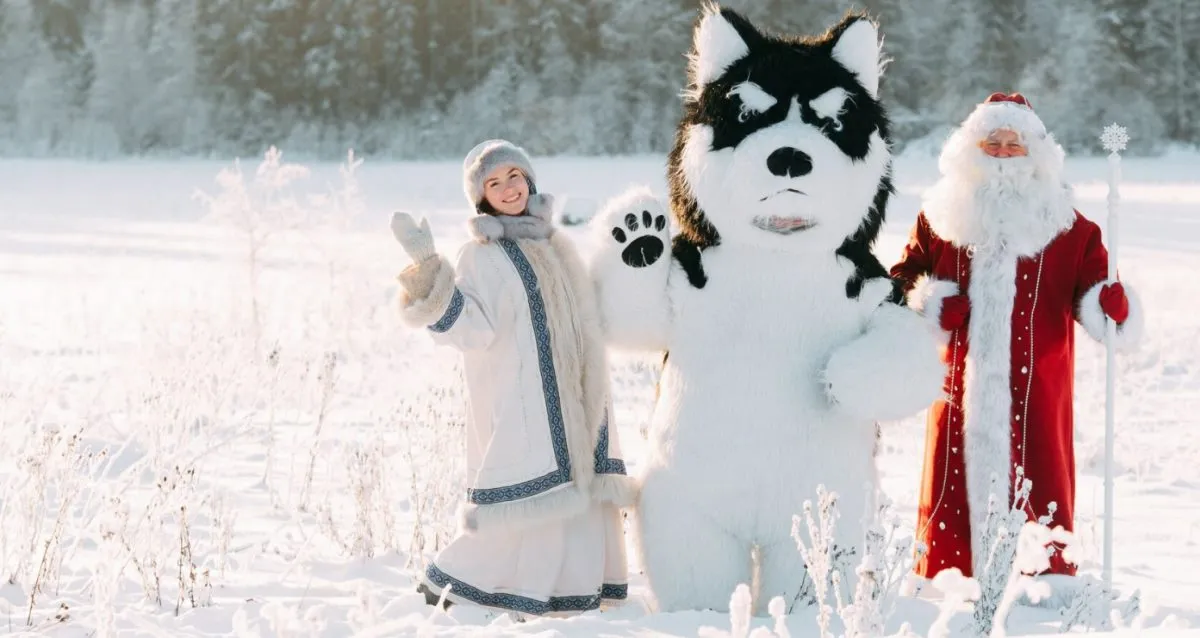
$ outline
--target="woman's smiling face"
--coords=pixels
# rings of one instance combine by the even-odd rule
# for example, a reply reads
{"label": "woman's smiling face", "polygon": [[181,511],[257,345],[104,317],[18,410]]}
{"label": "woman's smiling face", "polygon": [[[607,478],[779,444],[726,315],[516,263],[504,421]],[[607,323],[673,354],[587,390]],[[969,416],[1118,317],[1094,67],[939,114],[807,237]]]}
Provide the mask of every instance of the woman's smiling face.
{"label": "woman's smiling face", "polygon": [[529,185],[524,173],[519,169],[511,165],[502,165],[493,170],[484,179],[484,198],[497,214],[510,215],[519,215],[525,212],[529,196]]}

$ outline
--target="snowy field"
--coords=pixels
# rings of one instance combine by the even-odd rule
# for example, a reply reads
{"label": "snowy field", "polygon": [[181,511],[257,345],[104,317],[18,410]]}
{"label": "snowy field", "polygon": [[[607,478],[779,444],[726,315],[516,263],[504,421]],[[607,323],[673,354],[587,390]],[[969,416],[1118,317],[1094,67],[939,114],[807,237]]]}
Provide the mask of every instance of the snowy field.
{"label": "snowy field", "polygon": [[[446,253],[465,239],[459,163],[362,164],[347,181],[336,164],[311,165],[309,174],[267,171],[275,185],[252,185],[259,159],[243,163],[247,191],[239,194],[236,180],[217,185],[221,162],[0,161],[0,428],[0,631],[59,636],[457,636],[461,635],[688,636],[730,629],[730,617],[706,611],[650,616],[642,606],[645,582],[635,573],[630,603],[571,619],[533,619],[522,623],[470,608],[435,614],[413,590],[412,576],[447,537],[461,482],[461,404],[455,352],[433,348],[425,335],[403,332],[393,312],[394,276],[407,262],[386,228],[391,210],[428,214]],[[1163,158],[1125,160],[1120,256],[1123,278],[1140,291],[1149,316],[1143,350],[1119,361],[1115,581],[1123,600],[1140,589],[1142,611],[1131,621],[1148,635],[1199,635],[1200,597],[1200,322],[1196,318],[1200,248],[1200,154],[1178,152]],[[1079,474],[1078,531],[1086,551],[1083,572],[1099,576],[1103,494],[1104,352],[1079,329],[1076,376]],[[594,202],[638,181],[664,192],[661,158],[537,160],[541,190]],[[922,451],[924,414],[885,426],[881,468],[905,535],[912,532]],[[633,466],[640,459],[640,425],[649,416],[656,370],[653,358],[617,357],[613,363],[619,426]],[[936,175],[932,157],[910,156],[897,161],[898,189],[878,251],[885,264],[895,260],[916,213],[917,195]],[[1104,225],[1106,163],[1102,158],[1068,161],[1083,212]],[[939,612],[936,592],[901,601],[886,627],[926,635]],[[1010,618],[1009,635],[1058,633],[1061,620],[1055,611],[1018,607]],[[786,620],[791,636],[818,635],[812,610],[801,610]],[[971,614],[965,607],[949,623],[955,633],[966,628]],[[220,198],[208,203],[193,196],[198,189]],[[753,626],[774,627],[763,616]]]}

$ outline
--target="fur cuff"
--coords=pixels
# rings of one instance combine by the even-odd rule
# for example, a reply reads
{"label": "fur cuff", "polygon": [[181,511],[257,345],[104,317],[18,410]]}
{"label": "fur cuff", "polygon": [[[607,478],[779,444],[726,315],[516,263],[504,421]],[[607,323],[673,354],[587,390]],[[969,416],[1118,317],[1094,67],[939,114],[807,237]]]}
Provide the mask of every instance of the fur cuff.
{"label": "fur cuff", "polygon": [[959,294],[958,284],[952,281],[937,279],[923,275],[918,278],[906,297],[908,307],[920,313],[938,336],[945,341],[948,337],[946,331],[942,330],[940,324],[940,318],[943,301],[949,297]]}
{"label": "fur cuff", "polygon": [[575,484],[571,484],[565,487],[526,499],[494,504],[481,505],[470,503],[465,504],[460,511],[459,524],[462,532],[469,533],[496,531],[513,532],[550,521],[566,519],[581,514],[587,510],[591,501],[588,495]]}
{"label": "fur cuff", "polygon": [[630,508],[637,504],[640,494],[640,487],[637,481],[632,477],[620,474],[599,474],[594,477],[591,488],[593,499],[602,503],[607,502],[619,508]]}
{"label": "fur cuff", "polygon": [[[1105,280],[1094,285],[1082,296],[1078,310],[1078,318],[1081,325],[1092,338],[1101,343],[1105,343],[1108,318],[1099,304],[1100,291],[1105,285],[1115,283]],[[1140,299],[1137,294],[1127,282],[1121,282],[1129,304],[1129,314],[1124,323],[1117,327],[1115,345],[1117,350],[1125,352],[1135,349],[1141,341],[1144,327],[1144,316]]]}
{"label": "fur cuff", "polygon": [[443,316],[451,304],[455,288],[453,268],[444,258],[440,257],[410,266],[400,273],[397,278],[401,285],[401,289],[398,295],[398,302],[401,319],[410,328],[422,328],[434,324]]}

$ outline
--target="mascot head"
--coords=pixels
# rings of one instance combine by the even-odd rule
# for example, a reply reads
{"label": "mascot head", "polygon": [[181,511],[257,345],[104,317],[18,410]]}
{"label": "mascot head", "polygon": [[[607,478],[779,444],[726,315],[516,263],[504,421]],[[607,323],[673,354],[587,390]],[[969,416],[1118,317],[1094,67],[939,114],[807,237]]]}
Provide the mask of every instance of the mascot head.
{"label": "mascot head", "polygon": [[698,258],[702,250],[719,244],[782,252],[835,251],[858,264],[861,253],[868,253],[882,223],[891,188],[888,119],[878,99],[881,72],[880,43],[876,25],[863,14],[851,13],[822,35],[814,37],[777,36],[761,32],[735,11],[707,4],[695,26],[683,112],[668,165],[671,207],[680,232],[675,253],[690,252]]}

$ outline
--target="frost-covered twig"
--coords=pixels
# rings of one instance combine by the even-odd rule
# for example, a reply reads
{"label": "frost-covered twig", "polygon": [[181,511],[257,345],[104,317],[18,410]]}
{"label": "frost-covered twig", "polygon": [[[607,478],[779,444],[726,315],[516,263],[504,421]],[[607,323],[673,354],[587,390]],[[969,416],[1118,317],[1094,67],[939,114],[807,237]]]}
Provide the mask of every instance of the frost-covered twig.
{"label": "frost-covered twig", "polygon": [[309,170],[301,165],[282,162],[282,151],[273,146],[266,151],[262,162],[258,165],[252,182],[248,185],[239,162],[235,161],[232,168],[222,169],[216,177],[218,191],[215,195],[199,190],[194,196],[206,206],[209,220],[229,226],[241,232],[246,243],[245,262],[249,288],[248,296],[254,340],[254,350],[257,357],[262,331],[260,288],[260,276],[262,265],[262,254],[271,236],[285,229],[305,223],[305,205],[288,191],[293,182],[308,176]]}
{"label": "frost-covered twig", "polygon": [[195,587],[197,581],[195,560],[192,554],[192,547],[187,508],[186,504],[179,507],[179,540],[178,573],[178,589],[175,610],[175,616],[180,615],[185,599],[189,600],[192,608],[196,608]]}
{"label": "frost-covered twig", "polygon": [[[876,494],[874,509],[865,514],[865,530],[862,557],[855,571],[856,581],[853,598],[849,605],[842,605],[839,597],[839,613],[846,628],[846,635],[852,638],[878,636],[882,634],[886,621],[893,612],[905,577],[922,552],[918,550],[915,559],[912,550],[912,537],[901,539],[895,538],[901,524],[891,513],[891,500],[879,489]],[[840,575],[836,569],[834,575]]]}
{"label": "frost-covered twig", "polygon": [[404,462],[409,468],[409,502],[413,523],[410,539],[408,569],[423,572],[426,559],[447,544],[455,532],[456,511],[465,493],[464,432],[463,400],[458,386],[437,386],[421,394],[416,402],[405,401],[395,412],[395,418],[400,421],[404,441],[401,446]]}
{"label": "frost-covered twig", "polygon": [[337,353],[327,352],[324,356],[321,370],[318,374],[319,392],[319,402],[309,452],[309,459],[301,492],[299,509],[306,512],[311,493],[322,430],[326,422],[336,383],[336,372],[338,361]]}
{"label": "frost-covered twig", "polygon": [[993,474],[982,546],[987,549],[987,557],[979,573],[973,574],[980,587],[979,599],[975,604],[973,629],[976,636],[986,636],[991,634],[996,614],[1008,586],[1017,550],[1018,534],[1028,518],[1026,510],[1033,482],[1024,477],[1023,468],[1018,467],[1015,473],[1011,504],[1006,507],[1002,505],[996,487],[1000,480]]}
{"label": "frost-covered twig", "polygon": [[[837,495],[828,491],[820,484],[817,488],[818,500],[818,518],[814,520],[812,501],[806,500],[803,505],[803,521],[806,526],[809,538],[807,545],[801,537],[800,526],[802,521],[800,516],[793,516],[792,536],[805,564],[807,577],[814,587],[816,603],[818,607],[817,624],[822,638],[830,638],[829,626],[833,615],[833,609],[826,601],[832,581],[831,574],[834,568],[834,529],[837,516]],[[789,614],[798,602],[799,593],[792,601],[788,609]]]}

